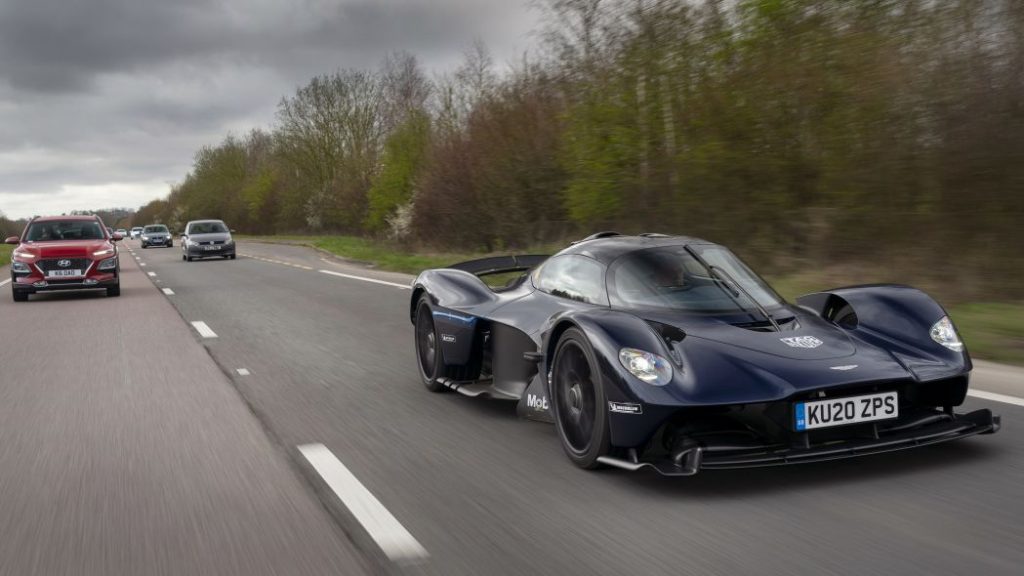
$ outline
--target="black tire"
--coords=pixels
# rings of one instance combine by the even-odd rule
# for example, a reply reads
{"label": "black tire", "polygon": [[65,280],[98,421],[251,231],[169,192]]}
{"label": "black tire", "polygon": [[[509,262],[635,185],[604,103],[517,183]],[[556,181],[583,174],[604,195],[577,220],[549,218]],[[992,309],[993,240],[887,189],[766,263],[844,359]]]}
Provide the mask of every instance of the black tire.
{"label": "black tire", "polygon": [[24,302],[28,301],[29,297],[29,293],[13,290],[12,291],[13,302]]}
{"label": "black tire", "polygon": [[141,249],[147,249],[148,246],[147,245],[143,243],[142,245],[141,243]]}
{"label": "black tire", "polygon": [[439,345],[440,340],[437,335],[432,312],[428,298],[424,296],[419,301],[416,308],[414,338],[414,348],[416,352],[417,363],[423,384],[429,390],[436,393],[448,391],[447,387],[438,380],[444,376],[444,366],[441,349]]}
{"label": "black tire", "polygon": [[575,328],[570,328],[563,333],[556,347],[552,362],[551,391],[552,412],[555,418],[558,434],[564,450],[571,461],[581,468],[592,469],[600,466],[598,458],[609,454],[611,450],[609,423],[602,377],[592,348],[583,332]]}
{"label": "black tire", "polygon": [[182,261],[187,261],[187,258],[185,254],[181,254],[183,255],[181,257]]}
{"label": "black tire", "polygon": [[231,254],[229,257],[230,260],[235,260],[236,258],[236,254]]}
{"label": "black tire", "polygon": [[191,262],[195,259],[191,256],[187,256],[186,259],[189,262]]}
{"label": "black tire", "polygon": [[106,293],[107,297],[116,297],[120,296],[121,290],[120,292],[120,287],[119,282],[118,284],[106,288]]}
{"label": "black tire", "polygon": [[173,248],[173,242],[168,242],[166,245],[167,248]]}

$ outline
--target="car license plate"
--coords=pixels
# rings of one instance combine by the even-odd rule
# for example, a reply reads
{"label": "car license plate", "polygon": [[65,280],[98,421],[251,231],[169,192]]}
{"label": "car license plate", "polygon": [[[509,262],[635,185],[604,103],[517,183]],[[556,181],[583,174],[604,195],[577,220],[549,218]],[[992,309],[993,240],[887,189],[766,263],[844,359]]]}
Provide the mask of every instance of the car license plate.
{"label": "car license plate", "polygon": [[52,278],[74,277],[81,276],[82,274],[81,270],[73,269],[64,269],[60,270],[51,270],[47,272],[47,277]]}
{"label": "car license plate", "polygon": [[207,245],[202,248],[206,251],[212,251],[220,249],[220,247],[215,245]]}
{"label": "car license plate", "polygon": [[795,430],[799,431],[896,418],[898,414],[898,393],[894,391],[882,393],[794,403]]}

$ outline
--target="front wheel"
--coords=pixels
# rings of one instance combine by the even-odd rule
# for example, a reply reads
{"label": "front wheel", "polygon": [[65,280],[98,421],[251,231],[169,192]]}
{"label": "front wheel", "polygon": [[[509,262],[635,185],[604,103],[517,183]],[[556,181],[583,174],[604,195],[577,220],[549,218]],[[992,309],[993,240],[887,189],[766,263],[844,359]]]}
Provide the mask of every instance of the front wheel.
{"label": "front wheel", "polygon": [[29,297],[29,293],[15,290],[12,290],[12,296],[14,302],[24,302],[28,301]]}
{"label": "front wheel", "polygon": [[564,332],[560,338],[553,357],[551,380],[552,409],[563,448],[570,460],[582,468],[591,469],[599,466],[598,458],[609,454],[611,449],[609,424],[602,378],[594,352],[583,332],[575,328],[570,328]]}
{"label": "front wheel", "polygon": [[119,282],[118,284],[111,286],[106,289],[106,295],[109,297],[116,297],[120,296],[121,290],[120,292],[120,287]]}

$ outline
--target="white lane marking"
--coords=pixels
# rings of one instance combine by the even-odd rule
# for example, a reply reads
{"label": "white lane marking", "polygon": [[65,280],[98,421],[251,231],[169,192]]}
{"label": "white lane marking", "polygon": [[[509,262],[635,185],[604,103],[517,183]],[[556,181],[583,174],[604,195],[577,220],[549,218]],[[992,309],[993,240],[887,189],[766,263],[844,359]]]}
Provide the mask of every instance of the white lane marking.
{"label": "white lane marking", "polygon": [[967,393],[970,396],[981,399],[1004,403],[1020,406],[1024,407],[1024,399],[1012,396],[989,392],[981,390],[969,389]]}
{"label": "white lane marking", "polygon": [[169,288],[163,288],[162,291],[165,295],[173,295],[175,294],[173,290]]}
{"label": "white lane marking", "polygon": [[190,323],[203,338],[218,338],[217,334],[204,322],[200,321],[194,321]]}
{"label": "white lane marking", "polygon": [[147,264],[142,262],[141,261],[139,265],[143,267],[147,266]]}
{"label": "white lane marking", "polygon": [[153,277],[155,277],[157,274],[154,272],[147,272],[148,276]]}
{"label": "white lane marking", "polygon": [[330,488],[366,530],[390,560],[404,564],[410,564],[425,560],[429,555],[425,549],[351,472],[321,443],[298,446],[299,450],[321,476]]}
{"label": "white lane marking", "polygon": [[239,368],[235,371],[241,376],[249,376],[251,372],[247,369],[243,368]]}
{"label": "white lane marking", "polygon": [[1,282],[0,283],[0,288],[4,287],[5,286],[11,282],[11,280],[9,279]]}
{"label": "white lane marking", "polygon": [[340,277],[357,280],[379,284],[395,287],[401,289],[411,289],[411,286],[392,282],[354,275],[345,274],[327,270],[319,270],[319,272],[330,275]]}

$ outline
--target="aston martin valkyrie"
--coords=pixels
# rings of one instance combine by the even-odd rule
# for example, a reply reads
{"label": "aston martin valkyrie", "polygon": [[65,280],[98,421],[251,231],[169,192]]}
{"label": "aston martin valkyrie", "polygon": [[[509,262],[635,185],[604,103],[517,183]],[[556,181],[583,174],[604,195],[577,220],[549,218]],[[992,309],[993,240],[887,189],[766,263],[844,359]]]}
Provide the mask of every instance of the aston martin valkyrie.
{"label": "aston martin valkyrie", "polygon": [[903,285],[863,285],[812,293],[788,303],[726,247],[695,238],[657,234],[630,236],[607,232],[592,235],[551,256],[509,256],[471,261],[422,272],[414,282],[410,310],[420,376],[427,389],[516,401],[520,415],[554,423],[566,455],[581,468],[609,466],[632,470],[650,467],[665,475],[691,475],[701,470],[766,466],[830,460],[899,450],[998,431],[1001,420],[986,409],[958,414],[968,388],[971,359],[946,311],[926,293]]}

